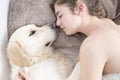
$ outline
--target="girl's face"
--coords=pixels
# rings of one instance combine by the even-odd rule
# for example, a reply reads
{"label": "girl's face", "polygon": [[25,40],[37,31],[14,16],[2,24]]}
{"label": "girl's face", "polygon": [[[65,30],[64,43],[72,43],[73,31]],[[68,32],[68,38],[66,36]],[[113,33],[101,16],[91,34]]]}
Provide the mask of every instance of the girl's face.
{"label": "girl's face", "polygon": [[71,35],[78,32],[79,27],[81,23],[81,19],[80,15],[74,14],[72,12],[68,6],[64,5],[59,5],[55,4],[55,12],[57,19],[56,23],[58,27],[59,26],[67,35]]}

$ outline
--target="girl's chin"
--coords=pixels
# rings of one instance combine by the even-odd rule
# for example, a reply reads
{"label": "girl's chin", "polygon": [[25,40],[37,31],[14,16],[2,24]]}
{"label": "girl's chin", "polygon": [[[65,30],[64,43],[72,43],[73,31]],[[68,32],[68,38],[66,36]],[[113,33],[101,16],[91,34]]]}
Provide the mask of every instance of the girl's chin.
{"label": "girl's chin", "polygon": [[66,35],[73,35],[75,33],[71,31],[66,29],[65,27],[63,30],[64,31]]}
{"label": "girl's chin", "polygon": [[72,33],[64,31],[66,35],[74,35]]}

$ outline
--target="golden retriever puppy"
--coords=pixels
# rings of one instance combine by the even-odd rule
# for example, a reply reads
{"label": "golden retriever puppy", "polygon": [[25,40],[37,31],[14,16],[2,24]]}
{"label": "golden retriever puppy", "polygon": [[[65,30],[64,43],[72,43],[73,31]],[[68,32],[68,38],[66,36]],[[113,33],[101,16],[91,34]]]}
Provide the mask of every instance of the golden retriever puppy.
{"label": "golden retriever puppy", "polygon": [[20,69],[24,69],[27,74],[30,75],[33,80],[64,80],[69,76],[72,71],[73,67],[73,62],[67,57],[60,52],[54,49],[51,44],[55,41],[57,34],[57,30],[56,28],[49,25],[47,25],[40,27],[35,26],[37,25],[31,24],[30,25],[26,25],[19,28],[13,33],[9,40],[7,48],[7,52],[9,60],[11,67],[11,80],[13,80],[14,79],[16,74],[18,73]]}

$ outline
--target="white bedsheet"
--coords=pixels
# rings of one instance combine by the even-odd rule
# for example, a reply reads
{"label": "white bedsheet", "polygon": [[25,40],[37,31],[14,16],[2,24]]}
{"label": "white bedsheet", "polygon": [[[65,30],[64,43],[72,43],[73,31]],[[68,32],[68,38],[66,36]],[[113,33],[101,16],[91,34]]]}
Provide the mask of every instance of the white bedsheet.
{"label": "white bedsheet", "polygon": [[10,80],[9,77],[10,69],[9,68],[8,61],[6,55],[6,44],[8,40],[7,31],[7,18],[8,14],[9,0],[0,0],[0,80]]}

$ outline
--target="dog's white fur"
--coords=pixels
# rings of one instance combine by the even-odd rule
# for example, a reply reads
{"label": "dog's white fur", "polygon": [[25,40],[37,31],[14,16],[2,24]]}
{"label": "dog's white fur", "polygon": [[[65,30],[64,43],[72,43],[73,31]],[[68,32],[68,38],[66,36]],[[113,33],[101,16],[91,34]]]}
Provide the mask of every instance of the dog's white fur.
{"label": "dog's white fur", "polygon": [[41,27],[36,27],[36,25],[30,24],[32,25],[28,25],[21,27],[14,32],[10,38],[7,49],[8,56],[10,63],[12,72],[11,75],[11,79],[14,80],[15,76],[19,71],[19,70],[24,68],[25,72],[29,74],[33,80],[66,80],[66,79],[70,74],[73,68],[73,62],[67,57],[61,53],[57,51],[51,46],[52,42],[56,39],[56,30],[51,27],[50,25],[46,25]]}

